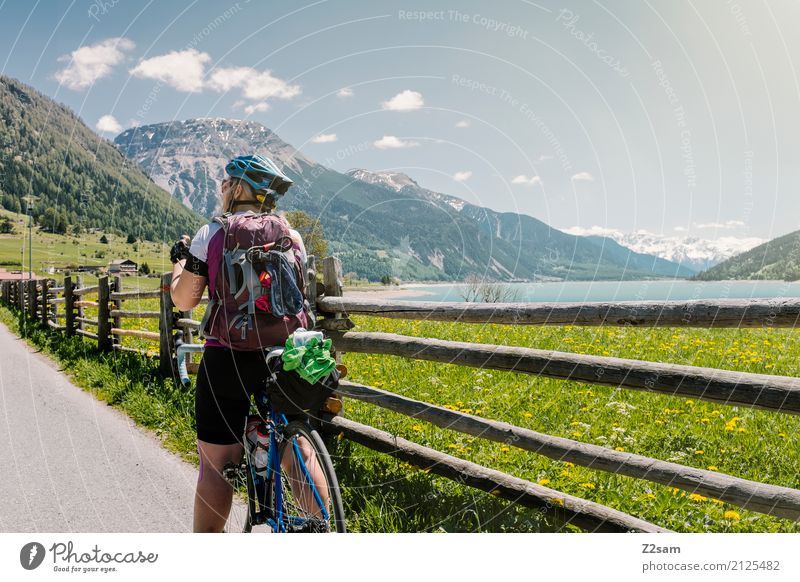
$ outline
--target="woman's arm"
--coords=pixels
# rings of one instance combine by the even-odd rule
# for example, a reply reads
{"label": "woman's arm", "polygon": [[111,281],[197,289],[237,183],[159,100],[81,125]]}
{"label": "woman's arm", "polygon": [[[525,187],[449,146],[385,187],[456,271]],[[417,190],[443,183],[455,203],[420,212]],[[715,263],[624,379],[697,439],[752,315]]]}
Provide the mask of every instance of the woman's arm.
{"label": "woman's arm", "polygon": [[174,265],[171,286],[171,297],[176,307],[182,311],[187,311],[198,305],[203,295],[207,282],[207,278],[189,271],[183,270],[187,259],[182,259]]}

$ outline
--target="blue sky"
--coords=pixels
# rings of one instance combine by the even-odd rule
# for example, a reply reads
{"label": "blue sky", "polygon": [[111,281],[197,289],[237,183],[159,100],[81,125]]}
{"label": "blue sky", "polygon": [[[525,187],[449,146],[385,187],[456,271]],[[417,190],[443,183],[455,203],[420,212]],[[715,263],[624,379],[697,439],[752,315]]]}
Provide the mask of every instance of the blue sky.
{"label": "blue sky", "polygon": [[526,212],[558,228],[603,228],[716,238],[726,236],[771,238],[800,228],[800,178],[798,130],[800,126],[800,38],[793,33],[800,19],[800,7],[792,1],[646,1],[364,2],[334,0],[271,2],[136,2],[124,0],[0,2],[0,69],[74,109],[90,126],[109,139],[119,127],[196,117],[226,117],[258,120],[310,157],[341,171],[354,167],[405,172],[426,187],[502,211]]}

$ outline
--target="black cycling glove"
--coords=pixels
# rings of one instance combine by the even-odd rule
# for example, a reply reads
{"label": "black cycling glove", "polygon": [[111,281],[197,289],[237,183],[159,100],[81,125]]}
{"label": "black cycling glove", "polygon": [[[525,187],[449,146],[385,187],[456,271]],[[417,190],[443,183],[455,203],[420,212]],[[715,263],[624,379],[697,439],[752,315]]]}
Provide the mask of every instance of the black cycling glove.
{"label": "black cycling glove", "polygon": [[189,251],[189,247],[186,238],[182,238],[175,242],[170,251],[170,259],[173,264],[175,264],[182,259],[186,259],[190,256]]}

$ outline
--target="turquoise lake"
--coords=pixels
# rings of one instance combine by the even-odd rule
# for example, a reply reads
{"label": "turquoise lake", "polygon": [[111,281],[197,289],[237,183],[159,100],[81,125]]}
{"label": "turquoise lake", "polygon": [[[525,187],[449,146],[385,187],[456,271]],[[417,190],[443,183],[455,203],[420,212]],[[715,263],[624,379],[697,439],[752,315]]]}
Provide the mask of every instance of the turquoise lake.
{"label": "turquoise lake", "polygon": [[[653,280],[620,282],[606,281],[521,283],[512,283],[507,285],[516,295],[515,301],[528,302],[567,302],[673,300],[717,299],[783,298],[800,298],[800,282],[768,281],[724,281],[706,282],[679,280]],[[393,298],[398,299],[428,301],[465,301],[462,292],[465,286],[457,284],[410,284],[402,286],[409,291],[405,295],[401,289]]]}

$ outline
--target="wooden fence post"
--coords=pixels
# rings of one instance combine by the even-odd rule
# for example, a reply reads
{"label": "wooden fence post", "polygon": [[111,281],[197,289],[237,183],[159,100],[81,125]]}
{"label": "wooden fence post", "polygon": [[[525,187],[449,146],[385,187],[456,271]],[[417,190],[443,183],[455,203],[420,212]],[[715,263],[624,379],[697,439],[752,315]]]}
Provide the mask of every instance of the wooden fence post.
{"label": "wooden fence post", "polygon": [[25,307],[25,280],[17,280],[17,306],[20,311],[24,313]]}
{"label": "wooden fence post", "polygon": [[162,375],[172,377],[175,369],[173,358],[174,346],[173,329],[173,309],[174,305],[171,298],[170,289],[172,278],[172,273],[165,273],[161,276],[160,299],[159,336],[159,370]]}
{"label": "wooden fence post", "polygon": [[75,330],[74,321],[74,306],[75,296],[73,293],[73,289],[74,289],[71,276],[67,275],[64,279],[64,302],[66,335],[70,336],[74,335]]}
{"label": "wooden fence post", "polygon": [[41,280],[41,284],[42,300],[40,313],[41,315],[41,323],[44,328],[48,328],[48,287],[49,282],[46,278]]}
{"label": "wooden fence post", "polygon": [[[81,330],[85,330],[85,326],[82,320],[85,318],[84,306],[77,306],[77,328]],[[75,289],[83,289],[83,279],[81,275],[76,276]],[[83,301],[87,299],[83,296],[78,296],[78,301]]]}
{"label": "wooden fence post", "polygon": [[107,274],[98,278],[98,324],[97,328],[98,342],[98,349],[101,351],[110,351],[112,345],[109,302],[110,298],[109,280]]}
{"label": "wooden fence post", "polygon": [[[114,292],[118,293],[122,291],[123,285],[121,275],[115,275],[112,288]],[[113,322],[113,328],[122,329],[122,319],[120,315],[115,315],[112,320]],[[112,350],[114,345],[115,346],[121,345],[123,339],[119,336],[113,334],[112,339]],[[118,311],[122,310],[122,299],[117,299],[113,301],[114,310]]]}
{"label": "wooden fence post", "polygon": [[38,305],[37,300],[37,280],[33,279],[29,279],[27,282],[28,293],[27,302],[28,314],[31,319],[35,319],[37,314],[37,309]]}
{"label": "wooden fence post", "polygon": [[316,304],[317,292],[316,267],[316,259],[314,255],[310,255],[307,257],[305,277],[306,284],[305,293],[306,297],[309,303],[316,320],[317,308]]}

